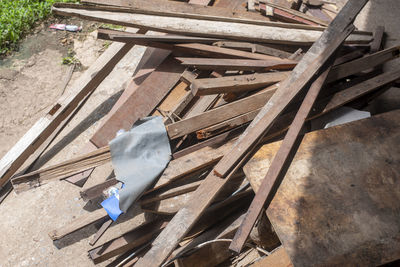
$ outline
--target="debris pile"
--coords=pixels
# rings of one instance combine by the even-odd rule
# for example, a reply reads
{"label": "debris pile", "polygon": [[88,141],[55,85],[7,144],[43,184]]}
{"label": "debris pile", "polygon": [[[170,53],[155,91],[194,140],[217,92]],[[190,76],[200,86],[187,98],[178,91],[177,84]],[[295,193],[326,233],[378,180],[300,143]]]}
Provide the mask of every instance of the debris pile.
{"label": "debris pile", "polygon": [[[19,193],[62,178],[81,187],[95,168],[111,161],[115,170],[114,177],[105,177],[103,182],[81,191],[83,200],[100,203],[103,207],[48,233],[51,239],[57,241],[91,224],[105,221],[90,242],[94,247],[88,254],[95,264],[115,258],[114,266],[214,266],[228,262],[234,266],[249,266],[380,265],[397,259],[400,236],[398,219],[400,183],[398,179],[400,155],[398,149],[400,123],[398,110],[373,116],[361,110],[400,79],[400,69],[383,71],[382,64],[399,57],[400,45],[383,50],[384,28],[379,26],[374,33],[356,30],[353,22],[368,0],[350,0],[342,7],[331,1],[248,0],[244,8],[243,1],[218,1],[192,0],[188,3],[156,0],[87,0],[77,4],[58,3],[53,6],[53,14],[76,17],[138,29],[126,31],[99,28],[98,38],[114,42],[75,84],[73,93],[63,97],[29,131],[0,162],[0,187],[11,181],[14,190]],[[139,68],[118,101],[82,151],[82,155],[53,166],[29,172],[23,168],[39,157],[47,142],[62,128],[126,53],[138,46],[148,46]],[[126,212],[126,203],[139,203],[143,212],[161,215],[101,245],[96,244],[105,231]],[[381,218],[369,223],[368,213]]]}

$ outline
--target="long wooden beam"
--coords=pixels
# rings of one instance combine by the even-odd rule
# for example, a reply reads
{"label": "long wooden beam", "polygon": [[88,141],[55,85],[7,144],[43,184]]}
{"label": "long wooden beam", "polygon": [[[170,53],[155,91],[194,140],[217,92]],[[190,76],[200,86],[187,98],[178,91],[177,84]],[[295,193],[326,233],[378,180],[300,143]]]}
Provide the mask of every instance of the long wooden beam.
{"label": "long wooden beam", "polygon": [[[107,34],[103,30],[99,30],[98,35],[98,39],[103,39],[121,42],[132,43],[134,44],[170,50],[172,51],[207,57],[230,58],[242,58],[246,59],[269,60],[273,60],[285,62],[285,60],[278,57],[244,51],[233,49],[220,47],[207,44],[200,43],[196,43],[196,37],[186,37],[186,39],[194,39],[190,44],[188,40],[183,43],[179,43],[179,40],[183,39],[182,37],[178,38],[175,43],[169,42],[152,41],[144,40],[144,38],[137,38],[138,35],[134,38],[127,37],[126,35],[117,35],[113,33],[108,33],[112,30],[107,30]],[[203,39],[210,40],[210,38],[203,38],[197,37],[200,41]],[[143,35],[143,37],[147,37],[147,35]]]}
{"label": "long wooden beam", "polygon": [[239,229],[236,233],[229,247],[230,250],[235,252],[240,253],[265,204],[270,197],[272,190],[277,188],[280,179],[284,176],[286,168],[291,161],[291,156],[297,148],[296,143],[302,136],[301,132],[312,108],[327,77],[331,66],[329,66],[312,84],[305,97],[287,133],[268,170],[267,174],[263,180],[259,190],[252,202]]}
{"label": "long wooden beam", "polygon": [[[61,7],[66,5],[56,4],[52,10],[54,14],[79,17],[85,19],[92,20],[124,26],[144,29],[175,34],[195,36],[211,38],[217,38],[266,43],[288,44],[299,45],[310,45],[318,39],[321,35],[321,31],[317,30],[294,29],[287,26],[273,24],[273,26],[260,25],[220,21],[213,21],[211,24],[209,20],[201,19],[194,19],[174,17],[170,17],[155,15],[135,14],[113,11],[104,11],[84,9],[79,9],[79,6]],[[368,43],[372,40],[371,35],[356,33],[350,36],[345,42],[349,44],[354,43],[358,44],[363,43]]]}
{"label": "long wooden beam", "polygon": [[[136,263],[135,267],[160,266],[172,252],[181,240],[207,208],[224,185],[228,183],[232,175],[222,178],[216,175],[216,169],[221,174],[226,171],[231,171],[233,166],[241,160],[242,156],[237,155],[249,153],[246,144],[242,152],[237,144],[231,154],[226,154],[194,193],[189,203],[177,213],[168,225],[161,233],[152,244],[152,248]],[[290,99],[295,97],[321,67],[324,62],[333,54],[354,28],[349,26],[367,2],[367,0],[356,1],[350,0],[345,6],[317,41],[304,56],[297,66],[292,74],[292,79],[288,79],[288,85],[280,87],[285,99],[281,102],[282,93],[279,94],[275,93],[273,99],[276,94],[280,104],[275,116],[272,112],[271,118],[277,117],[290,102]],[[254,133],[254,138],[249,138],[249,134],[245,134],[243,138],[240,138],[239,144],[243,144],[243,139],[249,142],[251,147],[254,141],[259,141],[265,133],[265,129],[261,129],[260,134],[250,132],[251,137]],[[255,119],[255,124],[259,124],[268,129],[269,124],[268,121]],[[270,106],[274,106],[275,102],[270,101],[267,105],[266,111],[270,110]],[[296,83],[294,89],[289,85]]]}
{"label": "long wooden beam", "polygon": [[71,93],[67,95],[63,95],[47,113],[47,114],[36,122],[32,127],[11,149],[0,161],[0,187],[4,185],[16,172],[30,155],[49,137],[62,121],[68,117],[78,105],[84,97],[97,88],[97,87],[108,75],[113,69],[116,64],[129,52],[133,45],[129,44],[119,44],[117,43],[110,46],[96,61],[74,84]]}
{"label": "long wooden beam", "polygon": [[271,72],[269,73],[257,73],[245,75],[241,75],[227,76],[219,78],[210,78],[196,79],[193,83],[193,89],[196,93],[196,95],[205,95],[221,93],[238,92],[244,92],[249,91],[267,86],[281,81],[287,78],[290,72]]}
{"label": "long wooden beam", "polygon": [[175,58],[180,61],[182,65],[196,68],[202,70],[233,70],[256,71],[281,70],[288,70],[292,69],[296,66],[297,62],[290,60],[265,60],[243,59],[230,59],[200,58],[180,57]]}

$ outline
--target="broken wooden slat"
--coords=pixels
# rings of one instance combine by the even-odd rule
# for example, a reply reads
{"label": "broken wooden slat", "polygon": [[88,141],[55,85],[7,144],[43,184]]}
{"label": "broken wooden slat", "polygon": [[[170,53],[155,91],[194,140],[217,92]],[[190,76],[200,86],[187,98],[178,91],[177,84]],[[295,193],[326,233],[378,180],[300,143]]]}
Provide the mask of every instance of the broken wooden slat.
{"label": "broken wooden slat", "polygon": [[42,169],[29,173],[25,175],[19,176],[12,179],[12,183],[14,188],[17,193],[28,190],[30,189],[44,184],[50,180],[61,179],[68,177],[80,171],[90,169],[98,166],[110,161],[111,160],[111,156],[109,147],[107,146],[90,153],[59,164]]}
{"label": "broken wooden slat", "polygon": [[257,73],[245,75],[241,75],[229,76],[219,78],[215,78],[195,79],[193,86],[195,89],[197,95],[204,95],[221,93],[236,92],[244,92],[249,91],[270,85],[281,81],[287,78],[290,72],[273,72],[269,73]]}
{"label": "broken wooden slat", "polygon": [[[204,181],[194,193],[192,197],[193,201],[180,210],[174,217],[168,225],[160,234],[152,244],[152,248],[136,263],[136,267],[146,266],[160,266],[172,252],[181,240],[194,224],[199,217],[210,204],[215,197],[225,184],[229,182],[231,177],[222,178],[215,175],[215,170],[220,170],[220,168],[215,169],[206,177]],[[354,28],[349,26],[366,3],[366,0],[356,1],[353,0],[348,2],[335,19],[330,25],[319,40],[315,43],[305,55],[297,67],[298,74],[293,75],[293,81],[289,79],[288,82],[296,82],[296,88],[302,89],[302,88],[320,68],[323,62],[333,54],[337,48]],[[225,157],[221,160],[228,163],[227,168],[222,168],[222,170],[231,170],[234,165],[242,158],[238,156],[238,161],[234,160],[232,166],[230,160],[224,161]],[[284,94],[289,92],[282,86]],[[265,124],[263,120],[260,120],[262,126],[269,124]],[[244,148],[243,154],[247,153],[248,149]],[[304,72],[309,75],[298,75]],[[282,111],[287,105],[282,105]],[[262,136],[256,135],[256,140]],[[248,139],[248,135],[244,135],[247,137],[241,140]],[[316,60],[319,62],[310,63]],[[304,78],[302,85],[301,78]],[[276,92],[273,97],[276,95],[280,96]],[[304,70],[305,66],[309,69]],[[293,97],[296,95],[296,90],[295,91]],[[290,104],[290,96],[288,102]],[[276,114],[281,114],[281,111]],[[227,155],[233,155],[228,153]],[[293,94],[293,92],[288,93]]]}
{"label": "broken wooden slat", "polygon": [[84,97],[97,88],[97,87],[107,76],[111,72],[113,68],[132,47],[130,44],[114,44],[101,55],[97,60],[74,84],[71,93],[67,95],[63,95],[44,117],[39,120],[35,124],[0,161],[0,187],[7,182],[10,177],[15,174],[28,157],[46,140],[63,120],[74,110]]}
{"label": "broken wooden slat", "polygon": [[[284,25],[270,24],[274,26],[264,26],[251,24],[217,21],[211,23],[207,20],[201,19],[192,19],[151,15],[137,14],[132,14],[120,12],[101,11],[93,10],[83,10],[70,7],[66,8],[57,6],[66,6],[58,4],[52,8],[53,13],[60,15],[71,16],[76,16],[85,19],[109,23],[124,26],[177,34],[206,37],[209,38],[217,38],[266,43],[291,44],[296,45],[300,44],[305,45],[311,44],[317,40],[321,35],[321,30],[316,30],[294,29],[296,24]],[[346,43],[351,44],[369,43],[372,35],[363,33],[354,33],[347,39]],[[293,28],[286,28],[289,26]]]}
{"label": "broken wooden slat", "polygon": [[313,82],[304,99],[280,147],[273,160],[266,176],[263,181],[261,186],[247,212],[244,219],[229,248],[232,251],[239,253],[242,249],[263,208],[267,201],[272,199],[272,193],[279,185],[280,179],[282,179],[286,171],[285,166],[289,165],[291,160],[290,155],[295,153],[297,147],[296,144],[302,136],[301,132],[312,108],[327,77],[331,66],[330,66]]}

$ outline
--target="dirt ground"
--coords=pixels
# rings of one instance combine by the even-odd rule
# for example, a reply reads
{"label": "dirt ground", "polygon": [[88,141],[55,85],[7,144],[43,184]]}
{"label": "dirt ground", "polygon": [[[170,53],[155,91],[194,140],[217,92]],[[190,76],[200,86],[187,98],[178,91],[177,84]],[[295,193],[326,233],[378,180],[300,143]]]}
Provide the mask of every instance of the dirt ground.
{"label": "dirt ground", "polygon": [[[37,28],[34,33],[26,38],[20,51],[9,58],[0,61],[0,147],[0,158],[4,155],[62,94],[62,86],[68,67],[60,63],[72,47],[83,66],[81,71],[75,72],[69,85],[73,84],[82,71],[92,64],[104,49],[104,42],[96,40],[95,23],[69,19],[68,23],[83,25],[84,31],[78,34],[50,31],[47,23]],[[79,196],[80,188],[64,181],[56,181],[27,192],[17,195],[13,192],[0,205],[1,222],[0,227],[2,235],[0,239],[0,267],[7,266],[94,266],[86,252],[91,248],[88,241],[97,230],[94,226],[88,227],[68,237],[57,243],[53,243],[48,236],[48,232],[67,223],[75,218],[83,215],[97,208],[97,205],[88,205]],[[125,85],[134,72],[144,48],[134,50],[117,66],[112,75],[103,82],[78,113],[55,140],[49,152],[45,155],[47,160],[45,167],[73,157],[79,154],[82,148],[92,135],[101,121],[118,98]],[[373,31],[378,25],[384,25],[388,35],[386,47],[399,44],[400,29],[398,25],[398,14],[400,14],[400,2],[395,0],[371,0],[356,20],[356,24],[360,29]],[[118,234],[128,231],[143,220],[144,216],[138,208],[133,208],[127,218],[109,229],[97,244],[101,244]],[[370,109],[373,113],[387,111],[400,107],[399,89],[393,87],[372,104]],[[93,184],[97,177],[103,177],[111,170],[109,165],[97,170],[85,186]],[[397,60],[387,66],[389,68],[396,66],[399,61]],[[64,93],[69,92],[69,86]]]}

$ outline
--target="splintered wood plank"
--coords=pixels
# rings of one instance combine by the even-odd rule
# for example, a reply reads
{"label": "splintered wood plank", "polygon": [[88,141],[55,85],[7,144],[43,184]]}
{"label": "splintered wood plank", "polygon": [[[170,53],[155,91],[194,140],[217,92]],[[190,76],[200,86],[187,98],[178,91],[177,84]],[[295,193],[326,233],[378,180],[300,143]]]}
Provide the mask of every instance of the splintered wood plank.
{"label": "splintered wood plank", "polygon": [[312,84],[305,97],[283,141],[281,146],[275,156],[258,192],[252,202],[239,229],[235,235],[229,249],[237,253],[241,251],[264,206],[269,204],[268,202],[273,196],[273,190],[279,187],[279,183],[286,170],[285,167],[289,164],[291,159],[290,155],[294,153],[298,147],[296,144],[302,136],[301,132],[312,108],[327,77],[331,66],[329,66]]}
{"label": "splintered wood plank", "polygon": [[[204,181],[194,193],[191,201],[176,214],[168,225],[160,234],[152,244],[152,248],[136,263],[136,267],[145,266],[160,266],[172,252],[185,235],[190,229],[221,190],[230,180],[233,175],[223,178],[215,175],[215,167],[214,170],[206,177]],[[293,79],[288,79],[288,82],[296,83],[296,88],[303,87],[302,83],[307,83],[320,68],[322,64],[326,61],[354,28],[349,26],[366,3],[368,1],[353,1],[348,2],[335,19],[326,30],[321,37],[310,49],[297,66],[297,75],[293,75]],[[296,90],[286,90],[294,88],[289,88],[281,87],[286,99],[286,94],[294,94],[293,97],[297,94]],[[260,140],[264,132],[262,129],[261,134],[255,134],[255,142]],[[227,169],[231,170],[232,165],[238,163],[234,159],[233,164],[229,164]],[[277,115],[288,105],[283,105]],[[264,120],[260,120],[261,125],[268,125],[268,123],[264,124]],[[244,149],[243,154],[247,153],[249,149]],[[222,160],[227,156],[233,155],[228,153]],[[300,75],[304,72],[309,75]],[[248,135],[244,135],[247,137],[241,140],[248,139]],[[238,161],[242,158],[239,156]],[[278,99],[282,98],[279,95]],[[272,104],[267,105],[267,108]],[[235,151],[238,147],[237,145]]]}
{"label": "splintered wood plank", "polygon": [[[293,28],[293,24],[288,25],[284,23],[279,25],[275,24],[271,24],[271,26],[232,22],[216,21],[212,21],[201,19],[194,19],[153,15],[137,14],[132,14],[114,11],[115,12],[108,11],[90,10],[86,7],[80,10],[78,6],[62,4],[55,4],[52,9],[54,14],[79,17],[85,19],[109,23],[124,26],[177,34],[197,36],[211,38],[216,38],[265,43],[287,44],[300,45],[309,45],[316,41],[321,35],[321,30],[305,29],[296,29],[286,28],[289,26]],[[345,42],[351,44],[369,43],[372,39],[370,34],[360,33],[353,33]]]}
{"label": "splintered wood plank", "polygon": [[[184,70],[184,67],[178,64],[172,57],[168,57],[163,63],[154,70],[141,84],[129,98],[113,113],[103,125],[94,135],[91,140],[97,147],[108,146],[108,142],[114,138],[116,133],[120,129],[129,130],[132,126],[139,118],[146,117],[150,113],[175,85],[179,80],[181,74]],[[150,91],[152,95],[148,95]]]}
{"label": "splintered wood plank", "polygon": [[262,60],[240,59],[226,59],[204,58],[198,58],[180,57],[175,58],[180,61],[182,65],[187,66],[191,66],[203,70],[237,70],[260,71],[266,71],[274,69],[279,70],[288,70],[292,69],[296,66],[297,62],[296,61],[281,59]]}
{"label": "splintered wood plank", "polygon": [[[400,154],[400,150],[395,149],[400,141],[400,111],[397,110],[365,119],[306,134],[280,187],[267,210],[267,214],[294,265],[299,266],[376,266],[399,259],[400,235],[400,223],[398,214],[400,199]],[[243,168],[253,188],[257,192],[264,177],[281,142],[276,142],[262,147]]]}
{"label": "splintered wood plank", "polygon": [[73,88],[70,94],[61,96],[53,107],[49,110],[47,114],[36,122],[32,127],[11,149],[0,161],[0,187],[6,183],[16,172],[28,158],[57,128],[60,123],[68,117],[79,104],[84,97],[97,88],[97,87],[108,75],[112,71],[114,66],[129,52],[132,47],[130,44],[120,44],[116,43],[111,45],[81,77],[74,83]]}
{"label": "splintered wood plank", "polygon": [[257,73],[246,75],[241,75],[229,76],[218,78],[212,78],[196,79],[193,84],[194,89],[197,95],[204,95],[221,93],[238,92],[244,92],[249,91],[267,86],[281,81],[288,77],[289,72],[273,72],[269,73]]}
{"label": "splintered wood plank", "polygon": [[12,179],[12,184],[16,192],[19,193],[36,187],[42,185],[46,183],[50,180],[62,179],[70,176],[77,173],[77,172],[87,170],[101,165],[111,160],[111,154],[108,146],[85,155],[64,162],[59,164],[42,169],[20,176],[16,177]]}

